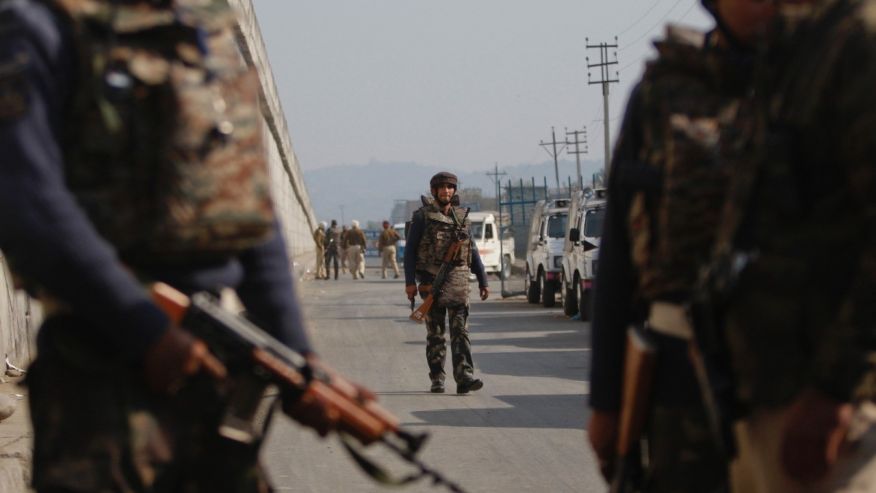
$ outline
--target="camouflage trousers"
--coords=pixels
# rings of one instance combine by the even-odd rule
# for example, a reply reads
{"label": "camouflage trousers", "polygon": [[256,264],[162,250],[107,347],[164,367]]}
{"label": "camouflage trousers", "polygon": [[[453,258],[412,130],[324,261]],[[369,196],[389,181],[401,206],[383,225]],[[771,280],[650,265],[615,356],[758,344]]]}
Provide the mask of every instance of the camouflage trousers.
{"label": "camouflage trousers", "polygon": [[471,352],[471,345],[468,333],[467,324],[469,309],[467,304],[461,305],[439,306],[439,303],[434,303],[425,319],[427,331],[427,338],[426,355],[431,379],[435,381],[439,380],[443,382],[445,378],[444,364],[446,357],[446,328],[449,324],[450,345],[452,360],[454,381],[460,382],[471,378],[473,374],[473,362]]}
{"label": "camouflage trousers", "polygon": [[172,397],[160,397],[147,392],[137,371],[118,360],[105,342],[81,319],[65,315],[48,317],[39,332],[39,357],[31,364],[27,379],[33,432],[33,487],[38,492],[139,493],[211,493],[219,491],[233,493],[268,493],[271,488],[258,461],[259,444],[245,445],[222,438],[216,432],[224,406],[213,381],[194,379]]}
{"label": "camouflage trousers", "polygon": [[652,410],[648,426],[647,434],[649,461],[644,480],[642,491],[650,493],[715,493],[728,491],[728,465],[716,451],[705,413],[699,402],[694,404],[666,406],[656,405]]}

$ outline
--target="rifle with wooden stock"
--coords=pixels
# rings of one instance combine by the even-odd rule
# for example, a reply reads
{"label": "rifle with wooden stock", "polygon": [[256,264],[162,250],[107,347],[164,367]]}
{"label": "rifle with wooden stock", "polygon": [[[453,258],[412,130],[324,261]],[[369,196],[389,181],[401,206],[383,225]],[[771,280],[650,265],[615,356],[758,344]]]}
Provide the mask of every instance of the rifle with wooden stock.
{"label": "rifle with wooden stock", "polygon": [[449,245],[442,259],[442,263],[429,289],[429,293],[419,307],[411,313],[410,319],[420,323],[424,321],[434,302],[446,282],[449,272],[455,267],[454,263],[462,245],[470,239],[468,234],[464,229],[464,225],[470,211],[470,207],[461,221],[457,223],[457,228],[454,233],[455,235],[454,241]]}
{"label": "rifle with wooden stock", "polygon": [[623,388],[617,445],[616,447],[617,455],[613,479],[610,485],[610,493],[631,493],[640,491],[643,473],[640,442],[648,414],[656,357],[656,349],[641,326],[633,326],[628,329],[623,378]]}
{"label": "rifle with wooden stock", "polygon": [[[408,432],[400,427],[398,418],[373,400],[364,399],[356,386],[336,373],[310,363],[307,358],[286,346],[243,317],[223,309],[216,298],[207,293],[198,293],[189,297],[166,284],[156,282],[151,289],[152,297],[174,322],[205,341],[210,349],[228,368],[233,382],[224,419],[218,432],[224,437],[244,443],[252,443],[261,437],[264,431],[259,422],[266,414],[265,405],[272,406],[274,401],[265,397],[275,394],[298,396],[296,403],[314,404],[332,418],[343,445],[367,474],[380,483],[392,485],[404,485],[425,477],[430,477],[434,486],[446,486],[452,492],[463,493],[461,487],[445,478],[415,457],[429,435]],[[388,448],[403,460],[415,466],[418,472],[402,478],[395,478],[363,455],[351,438],[363,446],[378,443]],[[285,413],[295,419],[287,406],[282,406]]]}

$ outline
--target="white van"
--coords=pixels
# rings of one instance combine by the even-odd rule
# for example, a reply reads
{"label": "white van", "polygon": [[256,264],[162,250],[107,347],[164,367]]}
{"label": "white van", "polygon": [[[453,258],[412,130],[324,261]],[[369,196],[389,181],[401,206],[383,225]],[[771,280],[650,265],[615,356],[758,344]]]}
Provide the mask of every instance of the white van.
{"label": "white van", "polygon": [[471,212],[468,217],[470,224],[470,234],[477,247],[486,272],[500,275],[504,279],[510,278],[511,267],[515,258],[514,252],[515,242],[512,236],[503,234],[503,239],[500,246],[498,225],[496,221],[496,213],[485,211],[483,212]]}
{"label": "white van", "polygon": [[556,295],[560,290],[564,239],[566,234],[569,208],[571,202],[569,198],[538,201],[534,209],[529,232],[524,280],[526,285],[527,301],[534,304],[541,302],[546,307],[551,307],[555,305]]}
{"label": "white van", "polygon": [[599,247],[605,214],[606,200],[606,189],[593,190],[588,188],[573,195],[569,213],[568,227],[564,242],[562,278],[563,292],[563,305],[565,314],[571,316],[579,313],[582,321],[588,321],[592,308],[592,289],[597,267]]}

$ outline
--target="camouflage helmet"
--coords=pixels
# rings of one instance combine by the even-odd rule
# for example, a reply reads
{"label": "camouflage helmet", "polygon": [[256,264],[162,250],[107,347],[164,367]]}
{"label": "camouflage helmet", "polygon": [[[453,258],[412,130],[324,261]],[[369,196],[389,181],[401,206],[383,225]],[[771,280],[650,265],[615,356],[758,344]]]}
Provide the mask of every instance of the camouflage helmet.
{"label": "camouflage helmet", "polygon": [[443,171],[434,175],[430,180],[430,188],[434,189],[441,184],[450,184],[456,189],[458,185],[458,179],[456,175],[449,172]]}

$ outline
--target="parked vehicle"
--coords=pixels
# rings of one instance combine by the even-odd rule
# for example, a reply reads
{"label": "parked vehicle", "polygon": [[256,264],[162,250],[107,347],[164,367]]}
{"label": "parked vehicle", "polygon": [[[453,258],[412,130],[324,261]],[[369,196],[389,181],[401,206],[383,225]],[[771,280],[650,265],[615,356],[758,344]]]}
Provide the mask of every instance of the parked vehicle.
{"label": "parked vehicle", "polygon": [[397,223],[393,225],[393,229],[399,234],[400,240],[396,244],[396,254],[398,262],[403,262],[405,246],[406,244],[406,223]]}
{"label": "parked vehicle", "polygon": [[541,303],[546,307],[551,307],[555,305],[557,292],[560,291],[564,240],[566,233],[569,208],[571,200],[568,198],[539,201],[535,206],[530,226],[527,248],[525,280],[528,303]]}
{"label": "parked vehicle", "polygon": [[508,235],[503,232],[501,246],[499,239],[499,229],[496,219],[496,214],[492,212],[473,212],[469,214],[471,238],[474,240],[487,273],[494,273],[507,280],[510,276],[511,266],[515,259],[515,242],[513,236]]}
{"label": "parked vehicle", "polygon": [[588,321],[592,310],[592,289],[597,267],[599,248],[605,214],[606,200],[606,189],[586,190],[574,193],[570,207],[567,232],[565,236],[562,265],[563,305],[565,314],[571,316],[579,313],[582,321]]}

